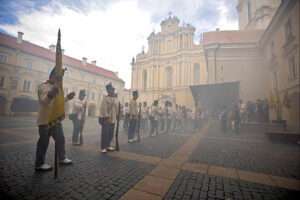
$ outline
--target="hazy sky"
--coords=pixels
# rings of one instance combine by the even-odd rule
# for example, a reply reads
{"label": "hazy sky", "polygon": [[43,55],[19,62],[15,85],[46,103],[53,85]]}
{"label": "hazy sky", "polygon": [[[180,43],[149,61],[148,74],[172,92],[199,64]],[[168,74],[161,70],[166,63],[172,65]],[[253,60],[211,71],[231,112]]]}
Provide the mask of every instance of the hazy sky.
{"label": "hazy sky", "polygon": [[229,30],[238,29],[237,12],[236,10],[237,0],[63,0],[0,0],[0,31],[15,36],[19,30],[24,33],[23,39],[47,48],[52,44],[56,44],[58,27],[62,33],[62,48],[66,50],[65,54],[81,60],[84,57],[88,58],[88,62],[96,60],[98,66],[119,72],[119,77],[125,81],[125,87],[130,89],[131,81],[131,67],[130,63],[133,56],[140,52],[143,45],[147,48],[147,38],[154,29],[156,33],[160,31],[160,22],[167,17],[170,11],[183,22],[192,24],[196,29],[194,40],[197,43],[202,32],[213,31],[217,28],[224,30]]}

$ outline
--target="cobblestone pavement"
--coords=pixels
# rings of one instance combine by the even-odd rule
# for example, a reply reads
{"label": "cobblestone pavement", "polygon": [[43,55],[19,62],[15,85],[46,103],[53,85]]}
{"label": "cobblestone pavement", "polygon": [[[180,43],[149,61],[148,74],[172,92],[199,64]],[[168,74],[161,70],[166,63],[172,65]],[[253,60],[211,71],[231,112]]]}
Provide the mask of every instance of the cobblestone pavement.
{"label": "cobblestone pavement", "polygon": [[258,184],[232,179],[220,177],[204,174],[193,172],[181,171],[174,182],[164,199],[166,200],[171,199],[191,199],[195,200],[200,199],[241,199],[298,199],[300,193],[290,190],[284,189]]}
{"label": "cobblestone pavement", "polygon": [[243,133],[239,135],[232,133],[220,133],[216,127],[210,127],[190,158],[189,161],[200,163],[225,167],[238,169],[262,173],[298,179],[300,178],[300,167],[299,146],[294,145],[271,143],[263,139],[262,138],[261,134]]}
{"label": "cobblestone pavement", "polygon": [[[121,152],[110,153],[106,155],[100,154],[100,139],[101,127],[98,123],[97,118],[87,117],[84,133],[84,145],[80,147],[71,146],[72,125],[71,121],[67,119],[62,122],[66,139],[66,156],[74,161],[74,166],[59,166],[59,177],[54,180],[54,171],[42,173],[35,172],[34,167],[36,144],[38,137],[38,129],[35,123],[36,117],[25,116],[27,117],[0,117],[0,199],[117,199],[132,195],[137,199],[145,199],[144,197],[159,199],[224,199],[228,197],[232,199],[289,199],[300,194],[293,190],[259,184],[242,180],[225,178],[227,174],[214,176],[209,171],[205,173],[197,171],[202,169],[193,168],[192,164],[199,163],[246,170],[299,179],[299,163],[296,155],[299,151],[296,146],[268,143],[261,135],[255,134],[234,135],[229,133],[225,137],[215,129],[211,128],[203,135],[196,132],[190,127],[154,137],[149,137],[148,131],[141,131],[141,142],[131,144],[127,143],[127,130],[120,129],[119,135]],[[51,138],[45,161],[53,166],[54,160],[54,143]],[[293,184],[298,180],[284,180]],[[293,185],[288,187],[297,188]]]}

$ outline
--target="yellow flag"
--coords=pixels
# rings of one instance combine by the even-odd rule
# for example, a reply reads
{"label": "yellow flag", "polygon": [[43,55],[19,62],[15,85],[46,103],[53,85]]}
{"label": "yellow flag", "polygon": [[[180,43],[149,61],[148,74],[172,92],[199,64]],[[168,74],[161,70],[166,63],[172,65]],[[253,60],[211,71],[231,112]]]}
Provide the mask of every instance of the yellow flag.
{"label": "yellow flag", "polygon": [[288,109],[292,108],[291,107],[291,104],[288,92],[287,88],[286,87],[283,99],[283,106],[284,106]]}
{"label": "yellow flag", "polygon": [[277,110],[279,107],[280,101],[279,96],[277,88],[274,93],[274,105]]}
{"label": "yellow flag", "polygon": [[270,93],[268,97],[269,108],[272,109],[274,108],[273,95],[271,91],[270,92]]}
{"label": "yellow flag", "polygon": [[56,56],[55,75],[55,83],[60,83],[60,86],[58,90],[58,94],[55,97],[53,101],[48,122],[49,128],[53,127],[54,126],[60,121],[64,120],[65,116],[65,102],[63,90],[63,77],[62,60],[61,41],[61,37],[60,28],[58,34],[58,39],[56,49]]}
{"label": "yellow flag", "polygon": [[198,100],[197,107],[200,111],[202,107],[201,98],[200,100],[200,95],[198,95]]}

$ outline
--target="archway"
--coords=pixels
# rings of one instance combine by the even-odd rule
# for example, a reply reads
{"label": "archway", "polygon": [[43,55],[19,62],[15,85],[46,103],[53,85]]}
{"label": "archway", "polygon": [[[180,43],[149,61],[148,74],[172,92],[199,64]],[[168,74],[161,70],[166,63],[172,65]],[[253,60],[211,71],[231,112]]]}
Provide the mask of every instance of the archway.
{"label": "archway", "polygon": [[293,93],[290,98],[291,102],[291,108],[289,113],[290,127],[293,131],[299,130],[299,93]]}
{"label": "archway", "polygon": [[0,96],[0,115],[5,115],[6,113],[6,105],[7,101],[5,97],[1,95]]}
{"label": "archway", "polygon": [[96,106],[94,104],[90,104],[88,108],[88,116],[95,116],[96,110]]}

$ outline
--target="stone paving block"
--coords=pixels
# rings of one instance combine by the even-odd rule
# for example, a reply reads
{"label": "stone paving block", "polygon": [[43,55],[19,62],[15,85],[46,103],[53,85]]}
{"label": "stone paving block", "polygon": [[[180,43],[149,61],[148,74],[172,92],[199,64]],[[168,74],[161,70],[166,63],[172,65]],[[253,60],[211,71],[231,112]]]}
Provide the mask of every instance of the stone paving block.
{"label": "stone paving block", "polygon": [[149,174],[150,175],[163,178],[171,179],[175,179],[179,173],[180,171],[180,169],[174,168],[170,168],[163,166],[158,166],[152,170]]}
{"label": "stone paving block", "polygon": [[256,183],[264,184],[266,185],[275,186],[275,184],[268,175],[264,174],[257,173],[246,171],[241,170],[237,170],[238,175],[240,180]]}
{"label": "stone paving block", "polygon": [[162,198],[163,197],[159,196],[142,191],[133,189],[131,189],[120,198],[120,200],[161,200]]}
{"label": "stone paving block", "polygon": [[196,172],[204,174],[207,174],[208,170],[208,165],[195,163],[187,162],[185,162],[181,169],[184,170]]}
{"label": "stone paving block", "polygon": [[151,164],[156,164],[163,159],[157,157],[151,156],[144,156],[137,160],[137,161],[141,162],[145,162]]}
{"label": "stone paving block", "polygon": [[156,177],[154,176],[147,175],[133,187],[136,189],[144,191],[149,193],[154,194],[161,196],[164,196],[168,191],[173,182],[173,181],[168,179]]}
{"label": "stone paving block", "polygon": [[272,180],[276,185],[276,186],[284,188],[289,189],[300,191],[300,182],[299,180],[287,178],[275,176],[270,176]]}
{"label": "stone paving block", "polygon": [[210,174],[216,176],[226,177],[229,178],[238,179],[238,175],[235,169],[226,168],[222,167],[214,166],[209,165],[208,170],[208,174]]}

